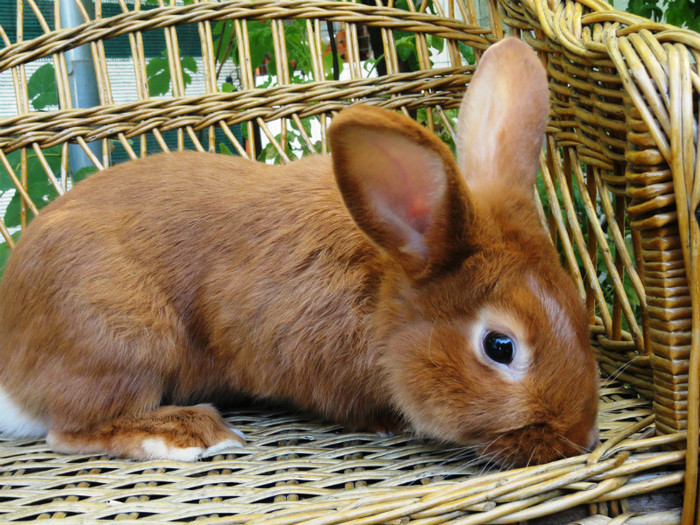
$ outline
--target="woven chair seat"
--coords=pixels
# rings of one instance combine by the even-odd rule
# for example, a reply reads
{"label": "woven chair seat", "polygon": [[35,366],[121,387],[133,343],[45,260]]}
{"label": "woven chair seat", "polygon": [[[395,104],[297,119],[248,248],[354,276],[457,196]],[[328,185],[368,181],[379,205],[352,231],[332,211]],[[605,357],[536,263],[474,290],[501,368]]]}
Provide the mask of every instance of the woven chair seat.
{"label": "woven chair seat", "polygon": [[[43,441],[0,441],[0,459],[2,466],[0,516],[7,521],[49,518],[70,521],[124,520],[166,522],[200,520],[204,523],[390,523],[408,516],[421,524],[465,519],[464,523],[489,523],[502,516],[515,523],[586,503],[633,499],[626,512],[643,510],[632,496],[680,484],[682,471],[659,472],[655,467],[677,463],[683,459],[683,451],[659,451],[658,446],[669,440],[651,437],[648,427],[651,414],[649,403],[632,396],[626,388],[607,382],[601,392],[601,433],[609,447],[594,464],[582,455],[535,467],[501,471],[463,448],[450,448],[401,435],[384,437],[373,434],[344,432],[338,425],[323,423],[290,411],[240,410],[228,414],[227,420],[246,434],[249,443],[242,449],[190,463],[166,461],[132,462],[92,456],[68,456],[52,453]],[[574,509],[557,520],[582,517],[582,511]],[[678,520],[679,511],[665,511],[666,519]]]}
{"label": "woven chair seat", "polygon": [[[494,0],[476,5],[470,0],[450,0],[383,6],[324,0],[237,0],[153,6],[95,2],[94,12],[78,2],[81,19],[72,27],[61,27],[59,3],[25,1],[0,29],[0,96],[10,97],[0,110],[0,183],[15,212],[11,221],[0,205],[0,262],[47,200],[70,190],[71,160],[81,154],[93,169],[156,152],[187,148],[225,152],[282,163],[313,151],[328,152],[325,131],[334,113],[357,102],[401,110],[449,141],[453,140],[456,109],[484,50],[508,33],[526,40],[547,65],[552,105],[537,190],[543,219],[589,311],[591,342],[601,369],[600,414],[601,445],[589,454],[507,471],[463,448],[423,441],[411,436],[354,433],[289,408],[248,406],[231,409],[225,417],[249,439],[245,447],[190,463],[167,461],[134,462],[105,457],[58,455],[43,442],[0,437],[0,523],[49,519],[62,523],[91,523],[104,521],[292,524],[481,523],[690,524],[698,523],[698,412],[700,405],[700,235],[696,218],[700,195],[700,177],[696,176],[700,35],[617,11],[601,0]],[[70,54],[77,49],[89,50],[98,100],[82,108],[70,86]],[[56,100],[38,109],[31,77],[47,63],[56,84]],[[163,58],[170,77],[165,94],[152,93],[152,58]],[[329,61],[326,31],[342,28],[347,38],[341,60]],[[269,26],[273,49],[263,60],[251,46],[253,32]],[[309,54],[288,57],[292,26],[305,34]],[[221,34],[230,34],[231,49],[221,45]],[[181,57],[197,55],[195,69]],[[370,58],[380,59],[371,73],[367,65]],[[302,58],[308,66],[302,78],[298,75]],[[30,176],[41,173],[41,191]]]}

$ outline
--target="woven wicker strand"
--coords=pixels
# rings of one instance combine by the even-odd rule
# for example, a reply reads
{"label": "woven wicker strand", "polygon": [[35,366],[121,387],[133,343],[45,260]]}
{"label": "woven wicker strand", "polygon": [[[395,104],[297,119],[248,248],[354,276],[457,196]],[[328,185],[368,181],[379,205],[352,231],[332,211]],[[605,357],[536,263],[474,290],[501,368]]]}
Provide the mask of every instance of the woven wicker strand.
{"label": "woven wicker strand", "polygon": [[[629,411],[620,406],[620,402],[642,409],[646,403],[623,396],[625,390],[613,384],[604,385],[601,426],[608,442],[615,443],[590,463],[584,455],[535,467],[503,472],[484,470],[485,465],[459,450],[436,447],[403,437],[381,438],[367,434],[346,434],[335,425],[323,425],[284,413],[249,411],[229,416],[229,421],[246,432],[251,444],[234,453],[209,458],[195,464],[158,461],[141,463],[85,457],[68,457],[50,453],[43,442],[0,442],[0,494],[9,494],[12,503],[0,503],[4,521],[44,515],[58,517],[92,520],[134,515],[145,521],[151,513],[156,521],[180,520],[188,516],[210,516],[204,521],[215,523],[224,517],[234,523],[384,523],[407,516],[419,523],[462,515],[465,523],[510,523],[542,516],[586,502],[623,498],[681,483],[682,472],[646,477],[644,473],[683,459],[684,451],[648,452],[671,438],[667,436],[639,438],[617,419]],[[637,431],[649,428],[648,408],[639,413]]]}
{"label": "woven wicker strand", "polygon": [[[13,92],[15,115],[0,118],[0,162],[20,197],[20,228],[45,204],[28,185],[29,169],[41,169],[53,194],[68,191],[69,144],[78,146],[99,170],[113,163],[112,150],[119,147],[128,158],[186,147],[217,152],[225,142],[241,156],[256,157],[260,152],[248,137],[258,130],[281,163],[312,151],[328,151],[324,132],[334,113],[359,100],[421,117],[428,128],[454,139],[454,113],[476,66],[466,63],[461,51],[470,46],[477,61],[483,51],[506,32],[528,41],[548,68],[552,104],[538,190],[541,216],[585,300],[590,317],[591,341],[603,373],[617,379],[601,383],[600,420],[603,442],[592,454],[504,472],[462,450],[420,442],[406,436],[386,437],[345,433],[337,427],[273,409],[237,410],[227,417],[251,438],[246,448],[191,464],[168,462],[135,463],[100,457],[55,455],[41,442],[0,440],[0,522],[49,518],[63,524],[96,521],[240,523],[515,523],[533,519],[535,523],[635,524],[694,523],[698,520],[698,412],[700,405],[700,335],[697,210],[700,192],[694,136],[698,111],[700,37],[695,33],[616,11],[602,0],[490,0],[480,7],[469,0],[405,3],[406,8],[326,0],[237,0],[145,7],[118,2],[119,14],[106,16],[108,3],[95,2],[93,15],[78,1],[84,23],[64,29],[34,0],[19,2],[15,31],[0,27],[0,89]],[[87,44],[95,67],[100,104],[90,108],[75,108],[67,72],[67,51]],[[255,85],[262,73],[251,67],[251,28],[261,20],[269,24],[274,51],[268,58],[277,73],[275,85],[264,88]],[[222,20],[233,20],[231,43],[237,50],[237,91],[222,93],[223,64],[218,62],[213,27]],[[34,112],[26,84],[39,62],[54,65],[59,107]],[[160,36],[171,77],[170,92],[163,98],[149,93],[147,40]],[[328,21],[345,30],[345,79],[331,81],[320,33]],[[299,84],[287,48],[286,23],[302,20],[308,46],[311,74]],[[130,52],[134,92],[125,100],[108,59],[110,44],[119,37]],[[387,75],[369,77],[361,63],[361,28],[376,29]],[[178,62],[186,43],[182,28],[193,28],[200,61],[197,92],[186,82]],[[406,71],[396,45],[407,33],[414,37],[418,71]],[[436,67],[429,47],[443,41],[446,61]],[[25,24],[34,19],[40,35],[25,39]],[[11,229],[0,219],[0,234],[12,249]],[[487,14],[489,28],[477,24],[477,13]],[[305,130],[310,122],[320,131],[320,139]],[[294,129],[301,146],[293,151]]]}
{"label": "woven wicker strand", "polygon": [[11,44],[0,51],[0,71],[53,54],[60,53],[81,45],[102,39],[107,35],[111,38],[124,34],[170,27],[186,23],[208,22],[231,19],[268,20],[277,18],[292,19],[296,18],[329,20],[336,22],[351,22],[371,26],[375,25],[398,30],[420,32],[464,42],[484,50],[492,41],[479,26],[465,27],[464,23],[455,19],[439,18],[433,15],[400,11],[390,8],[372,7],[359,4],[329,1],[281,0],[239,0],[235,2],[209,3],[194,3],[182,6],[170,6],[148,11],[135,11],[105,19],[88,22],[74,28],[52,31],[29,42]]}
{"label": "woven wicker strand", "polygon": [[[652,210],[677,205],[678,241],[672,241],[682,255],[688,281],[687,302],[656,295],[667,286],[677,292],[680,275],[677,270],[660,280],[655,275],[659,264],[649,257],[647,282],[655,288],[655,297],[650,298],[649,313],[662,320],[675,334],[670,336],[659,331],[659,321],[653,321],[657,342],[647,347],[653,349],[652,362],[656,369],[655,392],[659,414],[664,417],[656,424],[670,433],[687,426],[689,450],[686,464],[689,481],[686,485],[684,523],[693,523],[692,510],[697,491],[697,413],[699,404],[697,390],[697,331],[690,328],[697,326],[697,282],[692,264],[697,259],[697,247],[692,244],[698,224],[690,218],[697,208],[697,180],[693,175],[695,154],[692,138],[695,114],[692,91],[698,88],[697,73],[690,64],[689,53],[697,56],[698,38],[696,34],[661,24],[653,24],[632,15],[590,7],[595,12],[584,14],[582,10],[575,14],[580,20],[567,19],[570,23],[564,25],[550,23],[560,15],[546,4],[537,2],[522,12],[512,11],[518,19],[517,27],[541,29],[560,42],[568,59],[573,63],[588,64],[603,50],[610,56],[628,97],[629,116],[642,122],[633,129],[634,133],[649,133],[652,139],[643,144],[645,158],[632,148],[624,156],[633,163],[658,164],[665,161],[670,177],[665,177],[662,172],[647,172],[649,176],[629,178],[634,184],[643,183],[654,193],[647,196],[628,184],[626,192],[636,200],[649,199],[647,203],[636,203],[634,213],[645,219],[636,223],[638,227],[648,230],[664,228],[658,232],[667,236],[669,222],[677,219],[669,213],[661,214],[653,221],[649,215]],[[674,183],[665,186],[672,191],[667,199],[659,194],[661,178]],[[669,241],[648,239],[656,243],[655,250],[672,248]],[[585,38],[587,24],[594,27],[587,35],[600,35],[596,42]],[[680,309],[672,307],[674,302],[683,305],[685,321],[680,323]],[[566,138],[582,139],[582,127]],[[578,148],[591,146],[594,142],[583,142]],[[508,2],[503,11],[512,12]],[[655,157],[649,146],[657,148]],[[628,139],[638,139],[628,133]]]}

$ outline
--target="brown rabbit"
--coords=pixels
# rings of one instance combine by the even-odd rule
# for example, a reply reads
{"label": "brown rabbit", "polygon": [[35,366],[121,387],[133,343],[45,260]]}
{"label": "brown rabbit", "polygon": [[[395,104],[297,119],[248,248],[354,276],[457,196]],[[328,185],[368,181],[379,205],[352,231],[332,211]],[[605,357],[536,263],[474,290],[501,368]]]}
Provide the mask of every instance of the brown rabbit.
{"label": "brown rabbit", "polygon": [[548,111],[547,79],[542,65],[525,43],[509,38],[486,52],[461,107],[459,166],[441,140],[405,116],[373,107],[356,106],[339,113],[328,133],[333,156],[313,156],[279,168],[233,157],[189,152],[161,155],[116,166],[91,177],[51,204],[28,226],[8,263],[0,289],[0,429],[11,436],[46,436],[53,450],[71,453],[102,453],[136,459],[164,458],[190,460],[244,442],[211,406],[191,403],[225,401],[237,395],[287,401],[356,429],[406,430],[440,440],[468,445],[508,465],[547,461],[588,449],[597,439],[597,372],[588,341],[587,318],[580,299],[539,220],[534,203],[533,184]]}

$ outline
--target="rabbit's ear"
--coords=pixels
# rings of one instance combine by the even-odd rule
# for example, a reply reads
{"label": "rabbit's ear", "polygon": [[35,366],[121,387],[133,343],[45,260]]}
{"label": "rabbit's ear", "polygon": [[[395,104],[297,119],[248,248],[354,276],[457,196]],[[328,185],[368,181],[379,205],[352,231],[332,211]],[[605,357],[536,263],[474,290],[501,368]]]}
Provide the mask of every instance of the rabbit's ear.
{"label": "rabbit's ear", "polygon": [[549,109],[548,83],[545,68],[529,46],[519,39],[508,38],[489,48],[483,56],[462,102],[459,115],[457,153],[458,164],[470,188],[475,191],[493,191],[497,185],[518,186],[532,192]]}
{"label": "rabbit's ear", "polygon": [[467,229],[473,220],[467,189],[448,148],[431,133],[409,118],[390,111],[368,106],[355,106],[340,113],[328,131],[336,179],[345,204],[359,227],[379,246],[402,265],[408,275],[415,279],[425,278],[436,271],[460,262],[467,247]]}

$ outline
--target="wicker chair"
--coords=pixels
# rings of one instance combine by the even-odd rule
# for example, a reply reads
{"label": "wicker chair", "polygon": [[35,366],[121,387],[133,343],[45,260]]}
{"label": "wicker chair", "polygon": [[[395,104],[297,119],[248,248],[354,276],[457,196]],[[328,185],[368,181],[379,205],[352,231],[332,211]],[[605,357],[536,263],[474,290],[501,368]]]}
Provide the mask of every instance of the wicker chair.
{"label": "wicker chair", "polygon": [[[241,409],[227,415],[249,438],[249,446],[193,464],[159,461],[138,463],[98,457],[53,455],[43,441],[0,440],[0,522],[48,518],[68,523],[105,520],[224,523],[522,523],[641,524],[698,523],[698,412],[700,405],[700,249],[697,138],[700,38],[697,34],[613,10],[602,0],[502,0],[477,7],[469,0],[403,2],[403,8],[319,0],[240,0],[140,7],[96,2],[93,14],[76,2],[81,18],[76,27],[60,28],[58,0],[53,14],[31,0],[17,3],[17,26],[0,27],[0,93],[13,93],[17,109],[0,118],[0,164],[16,189],[11,203],[15,223],[0,221],[4,253],[13,247],[17,233],[51,196],[68,191],[70,164],[80,157],[100,169],[122,158],[187,147],[259,156],[261,148],[284,161],[301,151],[327,151],[323,133],[333,113],[357,101],[405,111],[450,140],[455,110],[481,53],[507,31],[526,40],[541,56],[550,76],[552,109],[538,187],[544,219],[589,308],[591,337],[601,367],[600,420],[603,444],[591,454],[504,472],[459,449],[449,449],[410,438],[345,433],[339,427],[275,408]],[[80,46],[90,51],[98,99],[81,110],[70,90],[70,52]],[[167,96],[152,96],[144,42],[151,35],[161,39],[170,84]],[[47,111],[34,111],[30,75],[42,61],[53,65],[58,100]],[[340,48],[325,55],[321,35],[328,22],[345,29],[344,61],[332,63]],[[130,52],[128,94],[114,89],[125,74],[105,58],[113,45]],[[305,77],[300,84],[301,56],[287,56],[291,25],[306,35]],[[186,28],[201,59],[195,71],[178,67]],[[270,30],[273,52],[262,61],[251,46],[253,30]],[[229,80],[237,89],[222,89],[221,58],[232,54],[237,65]],[[385,56],[370,78],[360,58]],[[276,82],[267,87],[255,86],[265,77],[263,67],[275,73]],[[28,19],[40,26],[39,35],[24,35]],[[442,66],[434,67],[435,49],[442,49]],[[73,167],[75,179],[86,173]],[[334,80],[343,64],[345,75]]]}

